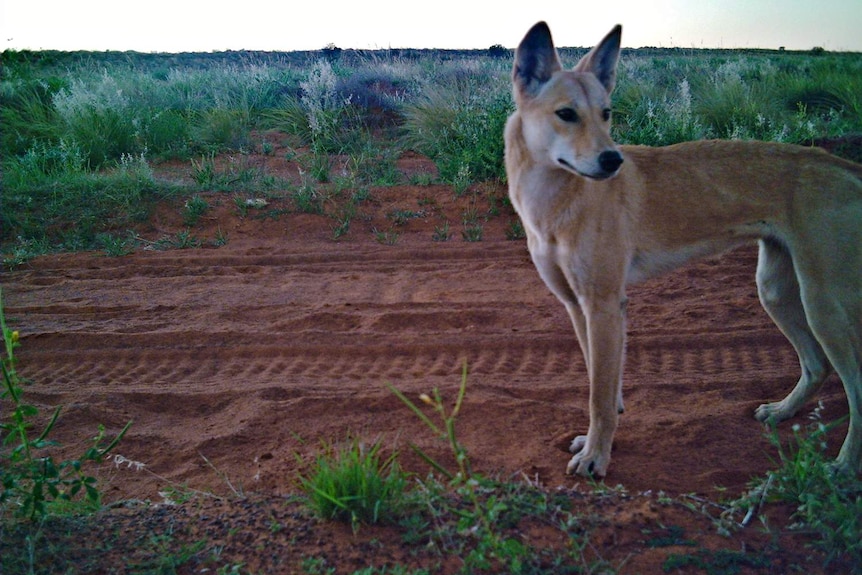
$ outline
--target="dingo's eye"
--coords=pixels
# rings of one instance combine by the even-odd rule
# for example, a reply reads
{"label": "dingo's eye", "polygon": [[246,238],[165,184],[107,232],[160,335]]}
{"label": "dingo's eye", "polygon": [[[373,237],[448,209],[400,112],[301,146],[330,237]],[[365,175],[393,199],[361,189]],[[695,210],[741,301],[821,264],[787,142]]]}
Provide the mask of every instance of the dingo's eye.
{"label": "dingo's eye", "polygon": [[610,108],[607,108],[603,110],[602,116],[604,120],[605,121],[609,121],[611,118],[612,113]]}
{"label": "dingo's eye", "polygon": [[569,123],[573,123],[577,122],[579,118],[577,113],[574,109],[570,108],[561,108],[554,113],[563,121]]}

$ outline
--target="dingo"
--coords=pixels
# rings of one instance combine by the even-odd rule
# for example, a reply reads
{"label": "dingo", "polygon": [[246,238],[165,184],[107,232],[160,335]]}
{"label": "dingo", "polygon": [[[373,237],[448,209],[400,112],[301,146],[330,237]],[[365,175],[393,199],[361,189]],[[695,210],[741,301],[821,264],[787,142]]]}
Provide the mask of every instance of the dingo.
{"label": "dingo", "polygon": [[590,389],[588,433],[573,440],[567,473],[604,476],[610,463],[612,442],[623,406],[621,377],[624,356],[626,285],[668,271],[696,257],[719,253],[747,241],[760,240],[756,280],[762,305],[797,350],[803,374],[784,400],[759,406],[754,416],[759,420],[783,420],[793,416],[814,393],[833,367],[841,377],[849,403],[850,427],[835,464],[840,470],[859,471],[862,463],[862,166],[834,157],[819,149],[770,143],[735,141],[700,141],[659,148],[615,145],[610,135],[611,103],[620,49],[621,27],[617,26],[571,70],[563,70],[547,24],[539,22],[526,35],[516,51],[513,73],[515,109],[505,129],[505,159],[511,200],[523,222],[532,259],[543,281],[567,308],[588,367]]}

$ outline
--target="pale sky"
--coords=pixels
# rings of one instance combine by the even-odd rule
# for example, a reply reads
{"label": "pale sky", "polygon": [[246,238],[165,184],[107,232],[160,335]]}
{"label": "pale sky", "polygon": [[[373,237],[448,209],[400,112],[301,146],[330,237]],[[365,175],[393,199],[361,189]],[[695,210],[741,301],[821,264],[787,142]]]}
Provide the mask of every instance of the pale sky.
{"label": "pale sky", "polygon": [[373,49],[394,48],[486,48],[497,43],[513,49],[530,26],[540,19],[548,22],[558,46],[583,47],[594,45],[614,24],[622,23],[624,47],[733,48],[767,48],[808,49],[819,46],[831,51],[862,51],[862,1],[858,0],[529,0],[512,1],[428,0],[302,0],[219,2],[215,0],[0,0],[0,49],[125,50],[148,52],[214,51],[247,49],[276,51],[317,50],[331,43],[341,48]]}

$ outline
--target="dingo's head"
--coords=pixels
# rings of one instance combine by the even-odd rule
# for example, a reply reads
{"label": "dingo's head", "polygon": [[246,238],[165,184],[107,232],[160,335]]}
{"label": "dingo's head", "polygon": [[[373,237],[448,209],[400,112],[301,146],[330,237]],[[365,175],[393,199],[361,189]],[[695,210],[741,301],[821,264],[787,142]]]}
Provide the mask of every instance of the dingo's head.
{"label": "dingo's head", "polygon": [[524,139],[527,148],[536,162],[552,165],[590,179],[605,179],[616,175],[624,160],[610,136],[610,95],[614,87],[620,50],[621,26],[617,26],[571,70],[563,70],[547,24],[540,22],[529,30],[516,51],[513,73],[514,96],[521,119]]}

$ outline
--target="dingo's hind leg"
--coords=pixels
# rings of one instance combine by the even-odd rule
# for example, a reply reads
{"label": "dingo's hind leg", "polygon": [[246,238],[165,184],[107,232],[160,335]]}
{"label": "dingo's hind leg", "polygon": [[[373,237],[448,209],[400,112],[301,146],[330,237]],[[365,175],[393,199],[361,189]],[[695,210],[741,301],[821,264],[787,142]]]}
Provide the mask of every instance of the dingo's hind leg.
{"label": "dingo's hind leg", "polygon": [[782,401],[762,405],[755,411],[755,417],[760,421],[772,420],[778,422],[788,419],[810,400],[831,370],[826,354],[811,329],[803,306],[793,261],[787,248],[774,239],[762,239],[759,244],[759,257],[756,276],[759,295],[762,305],[794,347],[799,357],[802,375],[793,389]]}
{"label": "dingo's hind leg", "polygon": [[[806,310],[813,331],[817,336],[842,382],[847,397],[849,412],[849,427],[846,437],[836,460],[836,466],[840,471],[855,472],[862,471],[862,305],[859,301],[861,291],[857,291],[853,297],[856,301],[844,301],[839,297],[829,298],[836,293],[829,285],[821,285],[811,289],[803,288],[802,292]],[[829,276],[827,283],[834,280],[834,276]],[[856,286],[857,290],[862,290],[862,286]]]}
{"label": "dingo's hind leg", "polygon": [[[859,272],[862,267],[862,233],[856,228],[845,228],[840,243],[831,244],[831,249],[820,249],[813,258],[811,253],[801,253],[794,257],[800,285],[800,294],[811,329],[841,380],[846,394],[849,410],[849,428],[835,464],[840,471],[862,471],[862,276]],[[805,252],[809,246],[800,246],[799,252]]]}

